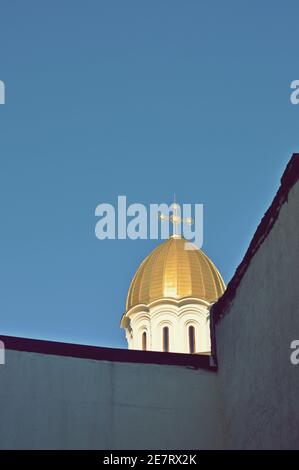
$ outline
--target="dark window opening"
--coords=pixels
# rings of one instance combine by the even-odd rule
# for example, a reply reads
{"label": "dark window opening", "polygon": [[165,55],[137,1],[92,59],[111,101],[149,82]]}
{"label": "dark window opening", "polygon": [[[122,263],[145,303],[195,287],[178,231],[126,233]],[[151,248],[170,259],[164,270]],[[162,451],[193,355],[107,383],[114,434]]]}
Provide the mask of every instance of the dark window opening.
{"label": "dark window opening", "polygon": [[189,326],[188,330],[189,340],[189,352],[191,353],[195,353],[195,330],[194,326]]}
{"label": "dark window opening", "polygon": [[165,352],[169,352],[169,329],[168,327],[164,327],[163,330],[163,351]]}
{"label": "dark window opening", "polygon": [[147,349],[147,336],[146,332],[143,332],[142,335],[142,350],[146,351]]}

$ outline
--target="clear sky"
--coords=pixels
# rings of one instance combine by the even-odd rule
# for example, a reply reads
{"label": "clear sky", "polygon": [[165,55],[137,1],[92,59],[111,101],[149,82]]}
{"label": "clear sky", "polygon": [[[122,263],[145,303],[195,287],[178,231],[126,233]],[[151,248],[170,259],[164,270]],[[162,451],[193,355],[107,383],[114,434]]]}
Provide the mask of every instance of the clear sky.
{"label": "clear sky", "polygon": [[263,214],[269,205],[279,185],[279,179],[292,153],[299,150],[299,107],[290,104],[290,82],[299,78],[298,55],[298,25],[299,5],[298,1],[117,0],[55,0],[42,2],[37,0],[0,0],[0,79],[6,84],[6,104],[0,107],[0,241],[0,332],[5,334],[126,348],[124,334],[119,325],[130,281],[141,260],[156,246],[157,241],[99,240],[95,237],[95,207],[102,202],[116,204],[118,195],[126,195],[129,203],[171,203],[174,191],[181,202],[204,203],[204,250],[219,268],[226,282],[230,279],[242,257]]}

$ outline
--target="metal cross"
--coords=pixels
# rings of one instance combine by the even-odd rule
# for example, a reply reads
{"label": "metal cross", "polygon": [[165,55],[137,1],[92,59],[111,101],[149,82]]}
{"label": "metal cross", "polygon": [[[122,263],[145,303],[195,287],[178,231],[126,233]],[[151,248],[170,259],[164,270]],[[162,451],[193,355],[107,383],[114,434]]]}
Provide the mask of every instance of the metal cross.
{"label": "metal cross", "polygon": [[177,230],[177,229],[181,223],[182,222],[186,222],[191,225],[193,223],[193,219],[191,217],[183,218],[182,218],[180,214],[181,214],[180,205],[176,203],[175,193],[174,195],[174,201],[170,207],[172,208],[172,214],[169,216],[164,215],[166,214],[162,214],[161,213],[160,218],[163,222],[167,220],[171,222],[173,226],[173,236],[175,237],[179,237],[180,235],[179,230]]}

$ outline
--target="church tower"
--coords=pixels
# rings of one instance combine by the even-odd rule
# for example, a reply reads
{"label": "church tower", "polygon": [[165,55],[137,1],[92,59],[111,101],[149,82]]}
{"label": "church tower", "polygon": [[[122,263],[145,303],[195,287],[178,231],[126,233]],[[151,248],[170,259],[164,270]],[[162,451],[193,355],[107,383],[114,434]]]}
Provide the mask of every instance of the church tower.
{"label": "church tower", "polygon": [[155,248],[144,260],[140,265],[131,283],[127,296],[126,309],[121,321],[121,327],[125,329],[129,349],[187,353],[205,353],[209,354],[211,350],[209,320],[209,308],[224,293],[225,285],[219,272],[213,263],[204,253],[182,237],[175,234]]}

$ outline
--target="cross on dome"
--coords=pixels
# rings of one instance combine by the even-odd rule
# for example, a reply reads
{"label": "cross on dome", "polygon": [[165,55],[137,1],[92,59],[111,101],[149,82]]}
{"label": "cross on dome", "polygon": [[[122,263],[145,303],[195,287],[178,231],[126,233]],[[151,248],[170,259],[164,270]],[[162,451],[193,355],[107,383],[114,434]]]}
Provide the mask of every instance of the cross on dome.
{"label": "cross on dome", "polygon": [[170,207],[172,210],[172,214],[169,216],[164,214],[160,214],[160,219],[163,221],[170,221],[173,227],[173,230],[172,237],[179,238],[181,237],[180,231],[179,227],[182,222],[185,222],[191,225],[193,223],[193,219],[190,217],[185,218],[181,217],[181,210],[180,206],[176,201],[176,197],[174,192],[174,202],[172,203]]}

